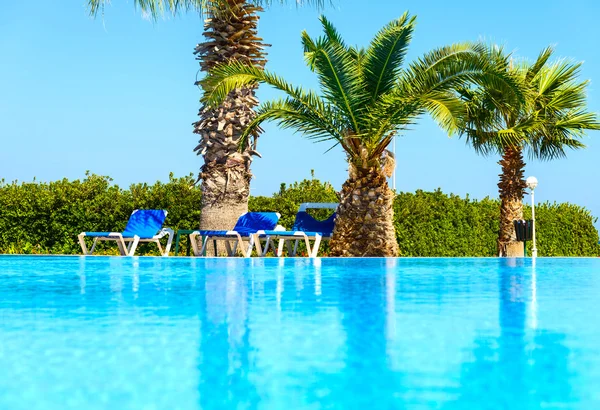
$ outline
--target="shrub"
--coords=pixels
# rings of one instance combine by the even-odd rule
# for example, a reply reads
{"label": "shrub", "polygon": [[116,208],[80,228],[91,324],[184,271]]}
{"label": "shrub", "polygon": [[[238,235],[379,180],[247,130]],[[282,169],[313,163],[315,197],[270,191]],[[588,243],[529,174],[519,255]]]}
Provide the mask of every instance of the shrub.
{"label": "shrub", "polygon": [[[296,214],[301,203],[308,202],[338,202],[338,197],[336,192],[332,185],[326,182],[324,183],[314,178],[314,174],[311,171],[311,179],[306,179],[299,182],[295,182],[289,186],[284,183],[281,184],[279,192],[275,193],[272,197],[251,197],[249,201],[249,210],[259,212],[272,211],[281,213],[279,224],[289,229],[293,226]],[[315,217],[319,219],[324,219],[331,215],[333,211],[327,210],[313,210],[309,212]]]}
{"label": "shrub", "polygon": [[[76,237],[81,231],[118,231],[123,230],[132,211],[137,208],[156,208],[168,210],[167,225],[175,229],[198,225],[199,215],[200,188],[190,188],[193,182],[192,176],[176,178],[171,175],[168,183],[142,184],[133,184],[128,191],[112,184],[109,177],[86,174],[86,178],[82,180],[69,181],[65,179],[48,183],[31,182],[27,183],[0,183],[0,253],[39,253],[76,254],[81,252]],[[99,253],[117,254],[116,246],[105,246],[101,243],[98,247]],[[144,245],[139,248],[142,253],[153,248],[149,245]]]}
{"label": "shrub", "polygon": [[[138,208],[168,209],[166,224],[174,229],[192,229],[198,226],[201,194],[199,187],[193,187],[193,175],[175,179],[171,173],[168,183],[133,184],[127,190],[114,185],[109,177],[86,174],[86,179],[70,181],[65,179],[48,183],[31,182],[23,183],[0,181],[0,253],[33,253],[76,254],[80,252],[76,237],[82,231],[123,230],[132,210]],[[479,201],[437,191],[431,192],[399,193],[394,203],[396,236],[403,256],[495,256],[500,202],[487,198]],[[598,233],[594,226],[596,219],[584,208],[571,204],[541,203],[536,208],[539,256],[599,256]],[[300,202],[337,202],[337,194],[331,185],[314,177],[290,185],[282,184],[279,191],[271,197],[251,197],[249,203],[250,211],[278,211],[281,215],[280,224],[291,229]],[[117,246],[100,244],[98,253],[117,254]],[[157,254],[153,245],[141,245],[140,253]],[[318,218],[326,218],[331,211],[323,210],[313,213]],[[525,207],[525,218],[530,217],[530,208]]]}
{"label": "shrub", "polygon": [[396,235],[402,256],[446,256],[450,257],[467,256],[496,256],[496,241],[499,223],[499,202],[487,198],[481,201],[472,200],[468,198],[461,198],[453,194],[445,195],[439,189],[433,192],[425,192],[420,190],[415,193],[402,193],[398,194],[394,203]]}
{"label": "shrub", "polygon": [[[394,205],[396,234],[402,256],[497,256],[497,234],[499,227],[500,201],[487,198],[480,201],[444,194],[439,189],[433,192],[400,193],[396,198]],[[552,204],[547,202],[536,205],[536,221],[538,256],[600,256],[600,248],[598,244],[598,232],[593,225],[597,220],[584,208],[571,204]],[[531,208],[525,205],[524,218],[531,218]],[[528,242],[528,252],[531,252],[532,243]]]}
{"label": "shrub", "polygon": [[[539,256],[600,256],[599,236],[594,224],[598,221],[587,209],[570,203],[552,203],[546,202],[536,205],[536,232],[538,252]],[[531,207],[526,205],[524,213],[525,218],[531,218]],[[528,241],[528,252],[531,252],[531,243]]]}

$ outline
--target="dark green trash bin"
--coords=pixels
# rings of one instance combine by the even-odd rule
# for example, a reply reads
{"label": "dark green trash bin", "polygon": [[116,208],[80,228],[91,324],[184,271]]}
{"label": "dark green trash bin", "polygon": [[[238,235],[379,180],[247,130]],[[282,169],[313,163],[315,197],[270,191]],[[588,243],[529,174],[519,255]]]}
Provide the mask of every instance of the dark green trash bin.
{"label": "dark green trash bin", "polygon": [[533,220],[515,220],[514,223],[517,239],[519,241],[524,242],[524,255],[527,256],[526,242],[532,240],[533,234]]}

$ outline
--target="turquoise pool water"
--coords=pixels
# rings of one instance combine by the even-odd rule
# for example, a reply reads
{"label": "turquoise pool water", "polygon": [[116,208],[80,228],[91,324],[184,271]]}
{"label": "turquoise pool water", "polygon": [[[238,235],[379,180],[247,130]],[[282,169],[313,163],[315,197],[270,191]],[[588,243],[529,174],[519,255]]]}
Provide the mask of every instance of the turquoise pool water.
{"label": "turquoise pool water", "polygon": [[600,259],[538,259],[534,266],[531,260],[465,259],[325,259],[319,260],[62,257],[0,257],[0,410],[129,409],[370,409],[600,409]]}

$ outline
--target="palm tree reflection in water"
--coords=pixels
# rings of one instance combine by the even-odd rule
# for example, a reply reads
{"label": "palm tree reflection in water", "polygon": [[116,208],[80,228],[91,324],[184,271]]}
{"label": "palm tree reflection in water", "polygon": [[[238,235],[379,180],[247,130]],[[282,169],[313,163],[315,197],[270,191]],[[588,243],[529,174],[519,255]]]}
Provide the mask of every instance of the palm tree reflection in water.
{"label": "palm tree reflection in water", "polygon": [[[238,408],[251,409],[256,408],[258,397],[255,386],[251,383],[248,372],[252,367],[249,362],[250,358],[250,329],[248,325],[248,291],[252,286],[252,279],[239,270],[239,264],[234,260],[206,260],[206,273],[198,285],[204,287],[199,305],[201,328],[200,336],[199,375],[200,379],[199,384],[200,408],[205,409]],[[220,268],[225,265],[223,271],[208,268],[210,263],[218,264]]]}
{"label": "palm tree reflection in water", "polygon": [[569,378],[568,362],[569,350],[564,344],[565,335],[538,328],[537,313],[537,280],[534,261],[531,267],[531,276],[522,274],[528,270],[526,266],[532,263],[529,259],[518,258],[502,260],[498,271],[499,287],[499,320],[500,332],[499,336],[480,335],[474,342],[473,361],[467,362],[462,366],[460,385],[460,397],[456,402],[450,403],[444,408],[459,409],[485,409],[508,408],[512,409],[567,408],[573,400]]}
{"label": "palm tree reflection in water", "polygon": [[199,367],[200,375],[199,389],[201,409],[273,407],[292,400],[298,407],[339,408],[369,408],[375,402],[379,408],[399,408],[410,403],[403,400],[423,401],[427,397],[442,401],[452,399],[457,394],[457,400],[437,404],[447,409],[529,409],[569,406],[573,401],[568,364],[569,351],[564,345],[564,335],[539,328],[537,320],[537,279],[529,260],[507,259],[499,261],[498,280],[498,333],[481,333],[471,344],[474,348],[466,354],[454,389],[441,392],[433,386],[418,388],[392,361],[399,344],[396,313],[399,301],[397,267],[393,262],[383,260],[380,269],[386,274],[374,274],[371,261],[367,269],[361,269],[360,262],[353,262],[343,267],[307,261],[254,261],[266,265],[242,270],[238,264],[221,261],[208,262],[219,266],[208,266],[198,284],[204,291],[199,306],[201,326]]}
{"label": "palm tree reflection in water", "polygon": [[402,408],[401,395],[403,390],[402,373],[391,368],[389,354],[394,340],[396,321],[395,316],[396,286],[396,258],[381,261],[383,275],[378,275],[369,270],[361,275],[360,270],[344,277],[340,290],[340,303],[342,315],[342,323],[347,335],[347,364],[342,391],[337,392],[340,397],[355,390],[357,394],[352,397],[352,408],[367,409],[377,402],[377,408],[386,409]]}
{"label": "palm tree reflection in water", "polygon": [[[280,398],[269,397],[270,393],[279,394],[282,388],[290,400],[299,400],[298,406],[320,406],[324,408],[366,408],[375,400],[389,407],[395,399],[393,386],[398,384],[397,376],[389,368],[387,360],[387,340],[394,331],[394,318],[388,318],[389,309],[394,310],[395,262],[389,267],[387,275],[374,275],[369,271],[346,274],[330,271],[333,267],[322,267],[318,260],[268,261],[259,273],[235,271],[235,263],[223,273],[212,273],[215,267],[206,266],[206,274],[202,282],[204,296],[199,303],[201,326],[199,368],[200,377],[199,388],[201,409],[230,408],[257,409],[259,402],[265,405],[280,403]],[[267,341],[257,333],[250,334],[254,326],[264,326],[263,320],[272,321],[273,329]],[[275,364],[265,362],[267,355],[275,355],[284,361]],[[359,386],[361,394],[351,394]],[[265,368],[275,374],[264,375]],[[249,313],[249,299],[253,303]],[[298,326],[294,331],[289,325]]]}

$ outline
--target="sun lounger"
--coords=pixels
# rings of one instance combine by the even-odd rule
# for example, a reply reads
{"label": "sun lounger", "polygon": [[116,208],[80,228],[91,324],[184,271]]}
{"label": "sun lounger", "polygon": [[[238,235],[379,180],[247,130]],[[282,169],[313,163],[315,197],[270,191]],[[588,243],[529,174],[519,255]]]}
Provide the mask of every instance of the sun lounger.
{"label": "sun lounger", "polygon": [[[296,256],[299,242],[303,240],[306,246],[308,257],[317,257],[321,241],[330,239],[334,228],[335,213],[331,215],[328,219],[321,221],[317,220],[306,212],[307,209],[337,209],[338,203],[304,203],[301,204],[295,220],[293,228],[289,231],[271,230],[266,230],[258,231],[255,235],[254,242],[260,245],[260,240],[266,240],[266,244],[259,253],[260,256],[265,256],[271,243],[278,240],[279,242],[276,252],[276,256],[282,256],[284,244],[287,243],[288,253],[289,256]],[[295,242],[294,247],[290,246],[292,241]],[[312,239],[313,245],[309,244]]]}
{"label": "sun lounger", "polygon": [[[142,242],[149,242],[156,243],[162,256],[168,256],[173,238],[173,230],[169,228],[161,228],[167,216],[167,210],[134,210],[131,215],[124,231],[122,232],[83,232],[77,236],[84,255],[92,255],[98,241],[116,241],[122,256],[133,256],[139,243]],[[85,236],[94,238],[93,244],[89,253],[84,240]],[[168,234],[168,240],[164,254],[159,240]]]}
{"label": "sun lounger", "polygon": [[[207,245],[210,241],[224,241],[228,256],[234,256],[239,249],[245,257],[250,257],[255,243],[255,239],[253,234],[260,230],[274,230],[280,217],[279,213],[271,212],[249,212],[240,216],[234,228],[230,231],[208,230],[200,230],[192,232],[189,237],[193,252],[195,256],[205,256]],[[261,247],[259,242],[256,249],[261,253]],[[201,245],[199,249],[198,239],[200,239]]]}

